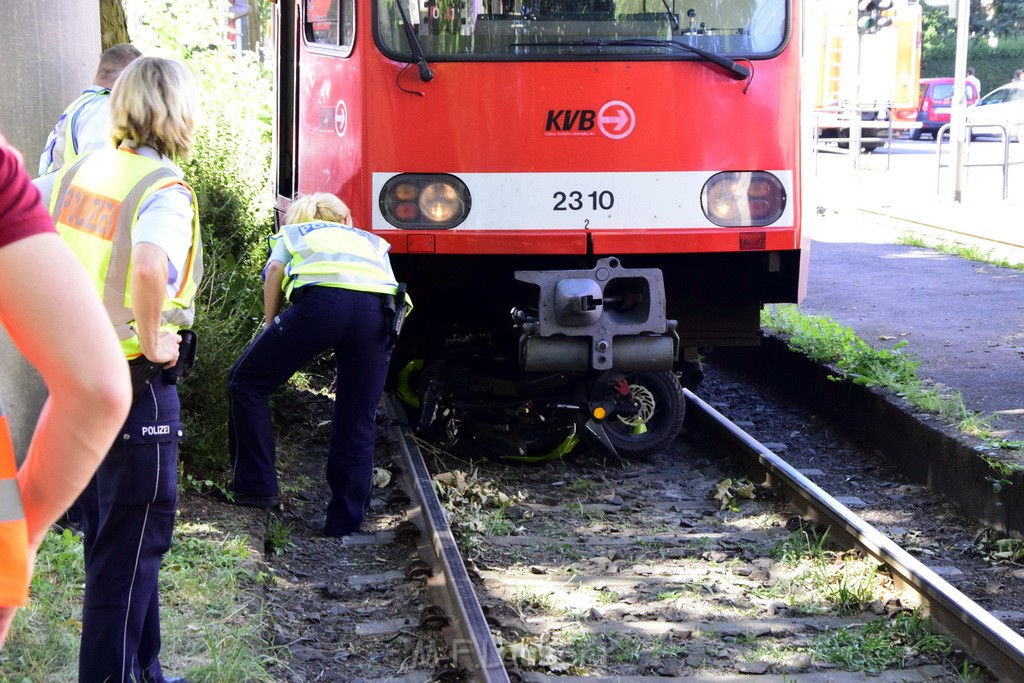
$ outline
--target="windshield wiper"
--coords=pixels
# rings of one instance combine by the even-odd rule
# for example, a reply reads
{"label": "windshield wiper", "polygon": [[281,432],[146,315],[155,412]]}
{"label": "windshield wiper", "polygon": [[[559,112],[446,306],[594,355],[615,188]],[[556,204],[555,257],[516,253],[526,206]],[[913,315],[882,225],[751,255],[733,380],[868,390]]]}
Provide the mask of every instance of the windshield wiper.
{"label": "windshield wiper", "polygon": [[751,73],[750,68],[731,59],[687,44],[668,40],[647,38],[626,38],[628,39],[606,40],[546,41],[537,43],[520,43],[519,46],[576,46],[611,47],[642,47],[663,48],[671,50],[693,53],[718,66],[725,70],[732,79],[739,80],[747,79]]}
{"label": "windshield wiper", "polygon": [[696,54],[726,70],[731,77],[736,80],[743,80],[748,78],[751,72],[750,68],[731,59],[687,44],[669,40],[653,39],[624,39],[618,42],[629,44],[633,43],[661,47],[689,52]]}
{"label": "windshield wiper", "polygon": [[429,82],[434,76],[427,62],[421,45],[412,28],[412,24],[405,4],[406,0],[396,0],[396,4],[403,21],[406,37],[409,44],[413,59],[415,59],[418,65],[419,75],[420,79],[425,82]]}

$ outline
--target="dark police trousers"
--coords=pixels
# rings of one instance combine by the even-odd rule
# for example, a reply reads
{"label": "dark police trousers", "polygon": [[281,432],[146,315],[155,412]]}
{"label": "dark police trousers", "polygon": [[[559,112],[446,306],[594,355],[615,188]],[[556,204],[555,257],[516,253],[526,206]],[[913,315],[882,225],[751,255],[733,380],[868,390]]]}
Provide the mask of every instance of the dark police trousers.
{"label": "dark police trousers", "polygon": [[233,471],[232,492],[247,496],[277,496],[279,491],[275,465],[275,441],[268,396],[322,351],[334,350],[337,375],[337,388],[327,466],[327,480],[332,493],[326,516],[325,533],[332,536],[346,535],[359,529],[371,494],[376,410],[382,394],[390,355],[382,297],[376,294],[325,286],[305,286],[291,297],[296,302],[275,318],[242,354],[229,373],[229,445]]}
{"label": "dark police trousers", "polygon": [[165,382],[162,372],[134,402],[117,440],[78,501],[82,509],[86,579],[79,672],[79,683],[164,682],[159,660],[160,632],[157,585],[162,556],[170,548],[177,498],[177,451],[182,432],[179,401],[176,387]]}

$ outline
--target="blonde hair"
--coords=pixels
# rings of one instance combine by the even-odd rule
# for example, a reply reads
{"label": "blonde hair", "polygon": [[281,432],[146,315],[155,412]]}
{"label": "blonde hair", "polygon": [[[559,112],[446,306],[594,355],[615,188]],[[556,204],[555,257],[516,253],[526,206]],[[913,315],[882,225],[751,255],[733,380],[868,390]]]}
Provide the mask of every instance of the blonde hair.
{"label": "blonde hair", "polygon": [[295,199],[287,211],[284,218],[284,224],[302,223],[314,220],[323,220],[351,226],[351,213],[347,205],[335,195],[329,193],[321,192],[308,195],[299,196]]}
{"label": "blonde hair", "polygon": [[127,139],[139,146],[149,146],[168,157],[187,157],[190,149],[195,121],[196,92],[192,75],[184,65],[177,61],[155,57],[140,57],[128,65],[117,79],[110,95],[111,119],[111,133],[114,145],[118,146]]}

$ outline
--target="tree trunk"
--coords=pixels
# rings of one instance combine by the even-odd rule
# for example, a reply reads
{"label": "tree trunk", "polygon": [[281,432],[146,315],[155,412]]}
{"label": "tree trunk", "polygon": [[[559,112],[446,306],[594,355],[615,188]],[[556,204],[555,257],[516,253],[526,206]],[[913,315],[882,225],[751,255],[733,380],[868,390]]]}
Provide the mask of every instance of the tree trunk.
{"label": "tree trunk", "polygon": [[126,13],[124,7],[123,0],[99,0],[101,36],[101,49],[104,50],[118,44],[131,42],[128,32]]}

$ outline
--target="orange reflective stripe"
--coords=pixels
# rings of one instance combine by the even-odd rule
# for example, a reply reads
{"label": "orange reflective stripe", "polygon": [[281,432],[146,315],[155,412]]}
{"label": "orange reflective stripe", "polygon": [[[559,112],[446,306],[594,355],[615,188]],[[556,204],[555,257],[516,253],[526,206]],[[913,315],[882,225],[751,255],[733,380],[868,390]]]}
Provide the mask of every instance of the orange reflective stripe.
{"label": "orange reflective stripe", "polygon": [[8,425],[0,404],[0,605],[9,606],[19,606],[27,604],[29,583],[27,552],[27,528],[23,513],[15,477],[16,473],[16,462]]}
{"label": "orange reflective stripe", "polygon": [[0,480],[14,478],[17,472],[17,465],[14,457],[12,441],[7,420],[4,411],[3,404],[0,402]]}
{"label": "orange reflective stripe", "polygon": [[25,519],[7,522],[0,522],[0,606],[22,606],[28,603],[29,584],[27,550],[27,528]]}

